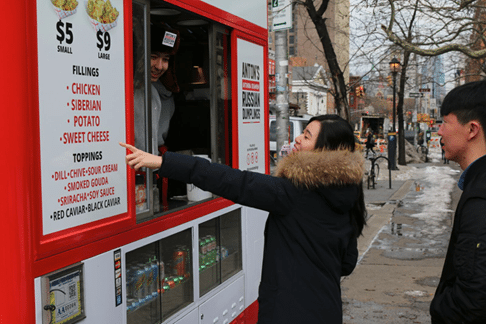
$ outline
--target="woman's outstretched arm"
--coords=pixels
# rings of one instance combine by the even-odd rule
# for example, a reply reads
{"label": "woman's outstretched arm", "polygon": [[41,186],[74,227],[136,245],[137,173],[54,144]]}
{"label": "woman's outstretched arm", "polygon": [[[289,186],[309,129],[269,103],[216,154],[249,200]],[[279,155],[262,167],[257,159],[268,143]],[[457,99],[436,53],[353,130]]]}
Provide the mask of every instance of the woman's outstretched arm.
{"label": "woman's outstretched arm", "polygon": [[133,153],[126,156],[126,163],[133,169],[137,170],[142,167],[146,167],[152,169],[157,169],[161,167],[162,163],[162,157],[151,154],[138,149],[131,145],[125,143],[119,142],[120,146],[124,147]]}

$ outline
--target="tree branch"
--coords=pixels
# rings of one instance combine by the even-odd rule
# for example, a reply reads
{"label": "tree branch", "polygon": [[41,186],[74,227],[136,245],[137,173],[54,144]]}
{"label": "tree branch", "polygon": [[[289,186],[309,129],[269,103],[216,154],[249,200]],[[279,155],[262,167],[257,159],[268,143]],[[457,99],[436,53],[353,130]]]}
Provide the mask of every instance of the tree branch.
{"label": "tree branch", "polygon": [[386,34],[389,39],[395,44],[401,47],[405,50],[419,55],[426,56],[435,56],[443,54],[454,51],[460,52],[472,58],[482,58],[486,57],[486,49],[474,50],[469,47],[465,45],[459,44],[450,44],[439,47],[435,49],[423,49],[416,45],[412,43],[402,39],[398,37],[390,30],[386,27],[382,25],[382,29]]}

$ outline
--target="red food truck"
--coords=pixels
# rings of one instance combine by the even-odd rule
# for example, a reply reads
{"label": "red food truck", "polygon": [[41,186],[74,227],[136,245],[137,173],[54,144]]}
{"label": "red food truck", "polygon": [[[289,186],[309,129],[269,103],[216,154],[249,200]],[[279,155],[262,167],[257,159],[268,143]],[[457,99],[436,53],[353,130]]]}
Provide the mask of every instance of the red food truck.
{"label": "red food truck", "polygon": [[[154,119],[151,95],[151,25],[161,25],[178,32],[166,34],[167,44],[174,44],[179,37],[179,46],[173,65],[180,91],[173,94],[175,106],[165,145],[171,151],[204,156],[210,160],[244,170],[269,173],[268,148],[268,115],[267,2],[260,0],[235,1],[215,0],[34,0],[4,2],[2,8],[5,16],[1,23],[3,49],[1,53],[3,114],[1,132],[4,142],[4,159],[2,163],[3,213],[0,239],[2,250],[2,297],[0,323],[72,324],[77,323],[107,324],[198,323],[256,323],[258,307],[257,300],[263,249],[263,229],[267,213],[239,205],[190,185],[159,178],[150,170],[136,172],[125,165],[125,151],[118,142],[134,143],[137,131],[145,134],[147,150],[157,155],[159,148],[151,137]],[[135,113],[142,114],[142,126],[134,122]]]}

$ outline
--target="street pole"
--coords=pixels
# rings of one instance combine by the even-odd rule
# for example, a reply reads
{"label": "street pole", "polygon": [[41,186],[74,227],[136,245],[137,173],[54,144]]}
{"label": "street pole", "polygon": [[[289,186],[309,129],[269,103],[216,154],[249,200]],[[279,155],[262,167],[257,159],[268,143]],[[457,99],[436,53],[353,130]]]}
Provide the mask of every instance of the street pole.
{"label": "street pole", "polygon": [[392,132],[396,132],[396,80],[397,72],[392,72],[393,78],[393,128]]}
{"label": "street pole", "polygon": [[415,56],[415,86],[416,90],[415,101],[415,109],[413,121],[414,142],[414,148],[416,148],[417,144],[417,139],[418,131],[417,133],[418,119],[418,109],[419,97],[420,93],[418,89],[419,89],[418,78],[418,68],[419,64],[418,63],[417,56]]}
{"label": "street pole", "polygon": [[414,140],[414,149],[417,145],[417,131],[418,119],[417,121],[418,113],[418,104],[419,98],[417,97],[415,97],[415,108],[413,120],[413,124]]}
{"label": "street pole", "polygon": [[397,170],[396,163],[397,140],[396,127],[396,75],[397,73],[392,71],[393,79],[393,100],[392,107],[393,113],[392,131],[388,135],[388,149],[389,169],[392,170]]}
{"label": "street pole", "polygon": [[398,132],[398,164],[401,165],[406,165],[406,160],[405,139],[404,121],[403,106],[403,102],[401,106],[398,102],[397,104],[397,108]]}
{"label": "street pole", "polygon": [[275,31],[275,52],[276,74],[275,76],[276,80],[276,128],[277,162],[289,152],[285,150],[290,146],[283,146],[287,144],[290,145],[289,138],[289,111],[288,88],[288,75],[287,34],[287,29]]}
{"label": "street pole", "polygon": [[396,126],[396,78],[398,71],[400,68],[400,63],[396,57],[394,57],[389,64],[390,64],[390,70],[392,74],[393,78],[393,100],[392,107],[393,113],[392,111],[393,117],[392,130],[388,134],[388,154],[389,170],[399,170],[396,166],[397,139]]}

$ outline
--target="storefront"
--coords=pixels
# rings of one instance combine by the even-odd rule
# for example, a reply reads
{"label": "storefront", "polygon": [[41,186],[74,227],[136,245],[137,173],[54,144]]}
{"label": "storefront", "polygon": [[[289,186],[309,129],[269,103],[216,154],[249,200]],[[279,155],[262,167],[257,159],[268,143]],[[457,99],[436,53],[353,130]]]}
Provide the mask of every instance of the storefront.
{"label": "storefront", "polygon": [[[8,49],[1,54],[4,77],[2,91],[6,115],[1,128],[9,161],[3,167],[5,221],[2,232],[3,284],[8,292],[0,314],[1,323],[189,323],[256,323],[258,286],[260,278],[265,212],[241,206],[190,185],[159,178],[150,170],[135,172],[125,166],[125,151],[118,142],[137,143],[156,155],[166,150],[205,157],[213,162],[255,172],[268,173],[268,115],[267,2],[251,0],[241,4],[230,1],[90,0],[38,0],[7,3],[5,9],[10,13],[1,25]],[[157,78],[153,63],[153,53],[160,44],[153,40],[159,38],[164,46],[175,49],[167,56],[168,68]],[[164,116],[164,105],[157,104],[165,92],[172,98],[172,111]]]}

